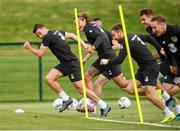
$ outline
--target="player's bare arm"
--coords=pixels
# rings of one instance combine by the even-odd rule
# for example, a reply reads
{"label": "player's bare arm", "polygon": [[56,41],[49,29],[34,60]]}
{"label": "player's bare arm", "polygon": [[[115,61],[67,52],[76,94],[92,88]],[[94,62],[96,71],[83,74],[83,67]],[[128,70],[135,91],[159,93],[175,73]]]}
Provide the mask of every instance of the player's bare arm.
{"label": "player's bare arm", "polygon": [[33,54],[34,54],[41,57],[44,56],[48,48],[48,47],[41,45],[39,49],[37,49],[33,48],[29,42],[25,42],[24,45],[25,50],[26,49]]}
{"label": "player's bare arm", "polygon": [[86,49],[87,52],[91,54],[95,52],[95,47],[90,45],[88,45],[88,47]]}
{"label": "player's bare arm", "polygon": [[88,51],[87,53],[83,59],[83,63],[85,64],[89,58],[95,54],[95,52],[89,53]]}
{"label": "player's bare arm", "polygon": [[[65,32],[65,37],[68,38],[72,39],[73,40],[77,41],[77,36],[73,33]],[[86,49],[88,45],[81,39],[80,38],[80,42],[85,49]]]}

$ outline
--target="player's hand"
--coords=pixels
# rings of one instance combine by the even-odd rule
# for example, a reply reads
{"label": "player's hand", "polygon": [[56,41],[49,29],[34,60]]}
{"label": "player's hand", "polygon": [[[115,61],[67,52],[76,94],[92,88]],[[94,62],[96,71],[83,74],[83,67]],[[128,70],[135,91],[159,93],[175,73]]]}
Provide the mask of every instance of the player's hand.
{"label": "player's hand", "polygon": [[92,46],[88,45],[88,47],[86,49],[87,52],[91,54],[94,53],[94,48],[93,50]]}
{"label": "player's hand", "polygon": [[101,65],[107,65],[109,63],[109,59],[101,59],[100,64]]}
{"label": "player's hand", "polygon": [[174,66],[170,66],[170,69],[171,73],[176,74],[177,74],[177,68]]}
{"label": "player's hand", "polygon": [[83,44],[83,46],[86,50],[87,49],[89,45],[87,44]]}
{"label": "player's hand", "polygon": [[166,56],[164,49],[165,48],[161,48],[160,51],[160,53],[164,56]]}
{"label": "player's hand", "polygon": [[29,42],[25,42],[24,44],[24,48],[27,49],[29,49],[31,46]]}
{"label": "player's hand", "polygon": [[82,60],[83,64],[84,64],[88,61],[84,59]]}

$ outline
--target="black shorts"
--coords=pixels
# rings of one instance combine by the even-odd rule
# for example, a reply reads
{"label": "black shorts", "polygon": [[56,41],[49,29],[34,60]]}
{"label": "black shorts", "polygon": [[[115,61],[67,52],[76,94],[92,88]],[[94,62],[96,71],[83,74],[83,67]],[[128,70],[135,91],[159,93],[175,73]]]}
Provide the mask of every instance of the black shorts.
{"label": "black shorts", "polygon": [[157,82],[158,72],[159,74],[159,68],[157,63],[154,63],[150,64],[146,66],[144,67],[146,68],[140,69],[139,68],[135,76],[137,78],[135,79],[139,81],[143,84],[141,85],[148,86],[156,86]]}
{"label": "black shorts", "polygon": [[162,60],[161,62],[160,60],[159,67],[160,72],[163,76],[170,75],[172,74],[170,70],[170,64],[168,60]]}
{"label": "black shorts", "polygon": [[175,84],[174,81],[175,76],[173,75],[166,75],[165,77],[164,75],[163,83],[173,84],[174,85]]}
{"label": "black shorts", "polygon": [[94,67],[100,72],[100,74],[104,75],[107,79],[110,79],[115,77],[121,74],[121,72],[120,67],[121,69],[120,65],[108,65],[104,66],[100,65],[100,59],[98,59],[91,65]]}
{"label": "black shorts", "polygon": [[78,60],[73,60],[75,61],[71,61],[67,63],[63,63],[59,64],[56,66],[54,68],[61,72],[63,75],[64,76],[66,76],[67,75],[72,82],[74,82],[82,80],[81,75],[80,64]]}
{"label": "black shorts", "polygon": [[175,84],[173,80],[174,80],[175,74],[171,73],[170,68],[170,64],[168,60],[163,60],[159,63],[160,73],[162,74],[163,78],[163,82],[166,83],[171,84]]}

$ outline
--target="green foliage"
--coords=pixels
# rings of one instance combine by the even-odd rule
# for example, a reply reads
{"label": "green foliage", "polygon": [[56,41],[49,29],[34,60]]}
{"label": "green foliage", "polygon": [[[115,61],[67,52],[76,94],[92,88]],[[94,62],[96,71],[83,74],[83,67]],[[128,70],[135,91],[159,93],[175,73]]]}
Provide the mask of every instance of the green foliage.
{"label": "green foliage", "polygon": [[31,41],[38,41],[38,39],[32,35],[32,28],[35,23],[44,23],[47,27],[52,28],[56,28],[71,32],[75,32],[75,27],[71,19],[74,17],[74,8],[78,8],[78,12],[90,12],[92,17],[98,17],[102,18],[104,27],[109,30],[115,24],[119,22],[119,18],[118,5],[122,3],[126,23],[127,31],[133,33],[145,33],[144,29],[140,23],[138,16],[139,10],[146,7],[151,8],[157,13],[161,14],[167,17],[169,23],[179,24],[180,22],[179,16],[180,8],[180,4],[179,0],[119,0],[76,0],[37,0],[39,1],[33,0],[0,0],[0,17],[1,21],[0,22],[0,42],[16,42],[28,40]]}

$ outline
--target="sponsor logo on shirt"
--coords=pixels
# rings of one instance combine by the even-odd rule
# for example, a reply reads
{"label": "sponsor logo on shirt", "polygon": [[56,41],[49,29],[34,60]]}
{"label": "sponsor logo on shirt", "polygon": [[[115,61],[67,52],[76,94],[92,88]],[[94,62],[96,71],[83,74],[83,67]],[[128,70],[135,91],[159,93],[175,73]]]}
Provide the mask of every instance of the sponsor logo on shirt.
{"label": "sponsor logo on shirt", "polygon": [[148,76],[146,76],[144,81],[148,82],[149,80]]}
{"label": "sponsor logo on shirt", "polygon": [[94,31],[90,30],[89,29],[89,33],[92,33]]}

